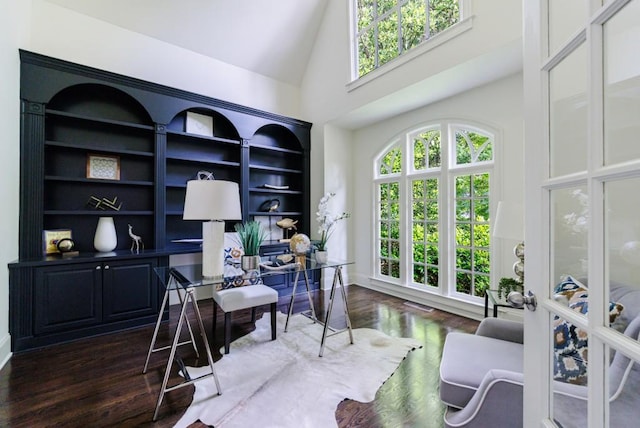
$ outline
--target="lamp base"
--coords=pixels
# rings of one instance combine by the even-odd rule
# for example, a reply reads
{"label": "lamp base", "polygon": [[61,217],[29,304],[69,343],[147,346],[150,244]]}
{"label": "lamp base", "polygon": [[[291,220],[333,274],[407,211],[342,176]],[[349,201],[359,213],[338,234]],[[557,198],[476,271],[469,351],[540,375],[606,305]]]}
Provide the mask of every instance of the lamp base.
{"label": "lamp base", "polygon": [[224,276],[224,221],[214,221],[203,222],[202,264],[202,275],[206,278],[216,278]]}

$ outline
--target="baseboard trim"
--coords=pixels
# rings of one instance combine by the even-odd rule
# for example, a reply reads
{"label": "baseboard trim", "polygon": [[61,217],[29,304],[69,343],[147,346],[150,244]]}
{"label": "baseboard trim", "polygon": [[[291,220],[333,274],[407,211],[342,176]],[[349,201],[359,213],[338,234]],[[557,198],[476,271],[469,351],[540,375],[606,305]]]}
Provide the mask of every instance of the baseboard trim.
{"label": "baseboard trim", "polygon": [[1,370],[12,357],[11,346],[11,337],[8,333],[0,342],[0,368]]}

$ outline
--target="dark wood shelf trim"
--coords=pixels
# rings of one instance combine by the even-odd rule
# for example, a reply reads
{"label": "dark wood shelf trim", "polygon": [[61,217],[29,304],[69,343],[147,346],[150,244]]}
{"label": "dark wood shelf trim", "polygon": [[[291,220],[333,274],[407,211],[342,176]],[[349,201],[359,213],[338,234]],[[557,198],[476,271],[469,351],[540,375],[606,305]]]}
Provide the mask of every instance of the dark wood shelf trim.
{"label": "dark wood shelf trim", "polygon": [[46,215],[83,216],[149,216],[154,214],[154,212],[150,210],[130,211],[122,210],[118,211],[112,210],[45,210],[44,213]]}
{"label": "dark wood shelf trim", "polygon": [[249,188],[250,192],[255,193],[277,194],[302,194],[302,191],[285,189],[279,189],[259,188]]}
{"label": "dark wood shelf trim", "polygon": [[135,123],[101,118],[97,118],[92,116],[88,116],[56,110],[50,109],[46,109],[44,113],[51,115],[73,119],[88,121],[96,123],[102,123],[111,125],[115,125],[123,127],[134,128],[144,130],[155,131],[155,127],[152,125],[147,125]]}
{"label": "dark wood shelf trim", "polygon": [[302,212],[289,211],[277,212],[252,211],[248,215],[255,216],[302,216]]}
{"label": "dark wood shelf trim", "polygon": [[119,180],[96,179],[76,177],[54,176],[45,176],[45,180],[48,181],[73,182],[84,183],[101,184],[116,185],[118,186],[123,185],[146,186],[152,187],[156,184],[152,181]]}
{"label": "dark wood shelf trim", "polygon": [[[197,140],[213,141],[222,143],[227,144],[239,146],[242,143],[238,140],[230,139],[214,136],[213,137],[179,131],[171,130],[167,129],[167,135],[169,136],[173,135],[185,137],[192,139]],[[171,141],[168,142],[171,144]]]}
{"label": "dark wood shelf trim", "polygon": [[47,140],[45,142],[45,146],[53,147],[57,147],[71,149],[88,152],[98,152],[116,154],[136,156],[147,157],[154,157],[154,152],[142,151],[126,150],[114,149],[97,146],[90,145],[86,145],[80,146],[76,144],[56,141]]}
{"label": "dark wood shelf trim", "polygon": [[186,182],[182,183],[175,183],[171,182],[173,183],[166,183],[165,186],[167,188],[177,188],[186,189]]}
{"label": "dark wood shelf trim", "polygon": [[266,171],[284,173],[301,174],[304,172],[301,170],[276,167],[261,165],[250,164],[248,168],[255,170],[259,170]]}
{"label": "dark wood shelf trim", "polygon": [[280,122],[303,128],[307,130],[311,129],[312,123],[301,120],[236,104],[226,101],[178,89],[107,71],[70,62],[56,58],[20,49],[19,51],[21,62],[79,75],[118,85],[124,85],[146,91],[150,91],[161,94],[208,105],[212,105],[229,110]]}
{"label": "dark wood shelf trim", "polygon": [[303,152],[300,150],[296,150],[278,147],[258,144],[250,144],[250,149],[258,149],[262,150],[269,151],[279,152],[292,154],[303,155]]}
{"label": "dark wood shelf trim", "polygon": [[168,164],[170,160],[171,161],[176,161],[186,163],[195,163],[200,164],[215,165],[229,167],[240,167],[240,162],[231,161],[213,160],[209,160],[201,158],[189,157],[185,157],[171,156],[167,155],[166,158]]}

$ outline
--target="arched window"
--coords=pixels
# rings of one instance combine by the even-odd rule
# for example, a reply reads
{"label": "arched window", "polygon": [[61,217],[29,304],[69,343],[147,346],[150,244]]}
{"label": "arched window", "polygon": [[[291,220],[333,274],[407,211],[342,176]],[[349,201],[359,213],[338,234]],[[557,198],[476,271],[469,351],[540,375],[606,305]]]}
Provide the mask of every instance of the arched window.
{"label": "arched window", "polygon": [[493,169],[495,138],[494,133],[471,125],[451,122],[442,122],[423,126],[405,133],[399,138],[391,142],[376,159],[374,183],[376,188],[376,277],[398,284],[460,297],[483,297],[490,284],[490,189]]}

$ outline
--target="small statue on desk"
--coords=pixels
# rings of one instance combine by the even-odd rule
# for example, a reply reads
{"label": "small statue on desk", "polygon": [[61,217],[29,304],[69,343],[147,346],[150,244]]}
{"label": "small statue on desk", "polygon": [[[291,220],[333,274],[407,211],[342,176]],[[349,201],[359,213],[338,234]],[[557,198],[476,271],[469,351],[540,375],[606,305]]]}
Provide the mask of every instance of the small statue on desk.
{"label": "small statue on desk", "polygon": [[128,233],[132,240],[131,252],[132,251],[133,252],[135,247],[136,254],[137,252],[138,254],[141,246],[143,250],[144,248],[144,244],[141,237],[140,236],[133,233],[133,229],[132,225],[128,224]]}

